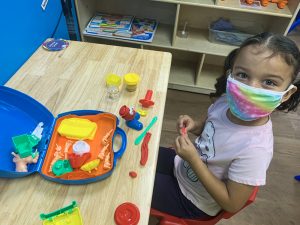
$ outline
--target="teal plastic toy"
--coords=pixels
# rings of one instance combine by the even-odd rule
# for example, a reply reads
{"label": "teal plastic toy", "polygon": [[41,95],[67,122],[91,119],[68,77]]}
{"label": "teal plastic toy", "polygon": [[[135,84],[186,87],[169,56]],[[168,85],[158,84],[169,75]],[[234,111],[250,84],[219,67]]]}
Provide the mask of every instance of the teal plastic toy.
{"label": "teal plastic toy", "polygon": [[21,157],[19,158],[24,158],[29,156],[31,155],[34,159],[36,155],[36,152],[33,152],[33,147],[34,147],[39,143],[40,139],[34,135],[22,134],[24,135],[21,135],[13,137],[12,138],[13,143],[16,150],[15,152]]}
{"label": "teal plastic toy", "polygon": [[151,121],[150,123],[145,129],[136,139],[134,143],[136,145],[140,144],[141,140],[142,141],[146,134],[155,123],[157,120],[158,119],[156,115]]}
{"label": "teal plastic toy", "polygon": [[52,212],[48,214],[40,214],[40,219],[43,220],[43,225],[83,225],[82,219],[80,213],[80,211],[75,200],[71,204],[65,207]]}
{"label": "teal plastic toy", "polygon": [[60,159],[56,161],[53,166],[52,171],[56,176],[60,176],[66,173],[72,172],[73,170],[70,164],[69,160],[62,160]]}

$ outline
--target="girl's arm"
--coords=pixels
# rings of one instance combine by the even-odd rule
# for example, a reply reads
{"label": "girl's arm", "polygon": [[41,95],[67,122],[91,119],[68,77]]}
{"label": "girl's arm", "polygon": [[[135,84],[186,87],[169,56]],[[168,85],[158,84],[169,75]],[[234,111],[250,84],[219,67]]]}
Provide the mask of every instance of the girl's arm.
{"label": "girl's arm", "polygon": [[232,212],[236,212],[243,207],[253,191],[254,187],[252,186],[242,184],[229,180],[225,182],[220,180],[213,174],[210,171],[200,158],[195,147],[188,137],[189,136],[180,136],[175,140],[176,151],[179,156],[188,162],[198,178],[201,182],[208,192],[215,200],[225,211]]}
{"label": "girl's arm", "polygon": [[195,125],[194,129],[191,130],[191,134],[192,133],[197,136],[200,136],[203,130],[205,124],[206,118],[204,119],[195,121]]}

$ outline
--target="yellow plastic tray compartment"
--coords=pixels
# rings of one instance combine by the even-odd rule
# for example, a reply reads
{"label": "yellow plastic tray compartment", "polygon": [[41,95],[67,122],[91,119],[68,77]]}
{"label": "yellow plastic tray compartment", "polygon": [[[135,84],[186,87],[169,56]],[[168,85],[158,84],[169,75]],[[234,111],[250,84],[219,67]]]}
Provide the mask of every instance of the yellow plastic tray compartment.
{"label": "yellow plastic tray compartment", "polygon": [[81,140],[86,139],[93,140],[94,137],[97,129],[97,124],[87,119],[77,118],[68,118],[63,120],[57,130],[59,134],[68,138],[73,139]]}
{"label": "yellow plastic tray compartment", "polygon": [[60,214],[49,220],[45,220],[43,221],[43,225],[83,225],[83,224],[79,209],[80,208],[76,207],[72,209],[72,212],[65,212]]}

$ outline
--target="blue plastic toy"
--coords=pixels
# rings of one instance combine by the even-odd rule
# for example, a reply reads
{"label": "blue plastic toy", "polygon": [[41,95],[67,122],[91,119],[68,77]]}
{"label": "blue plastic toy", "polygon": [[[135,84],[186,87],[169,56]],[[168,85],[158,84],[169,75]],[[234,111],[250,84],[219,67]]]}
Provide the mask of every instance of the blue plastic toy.
{"label": "blue plastic toy", "polygon": [[140,117],[140,114],[131,108],[128,107],[124,105],[120,108],[119,113],[122,118],[126,120],[126,125],[131,128],[139,131],[143,129],[143,124],[139,121]]}

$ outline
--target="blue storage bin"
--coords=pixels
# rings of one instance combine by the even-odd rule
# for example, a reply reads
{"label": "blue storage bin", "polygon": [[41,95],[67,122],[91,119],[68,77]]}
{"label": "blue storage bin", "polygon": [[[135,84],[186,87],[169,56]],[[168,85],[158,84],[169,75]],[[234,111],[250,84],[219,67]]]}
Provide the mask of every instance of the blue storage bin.
{"label": "blue storage bin", "polygon": [[227,31],[215,30],[210,27],[209,28],[209,41],[214,43],[227,44],[234,45],[238,46],[242,44],[243,41],[252,36],[254,35],[252,34],[240,32],[236,30]]}

